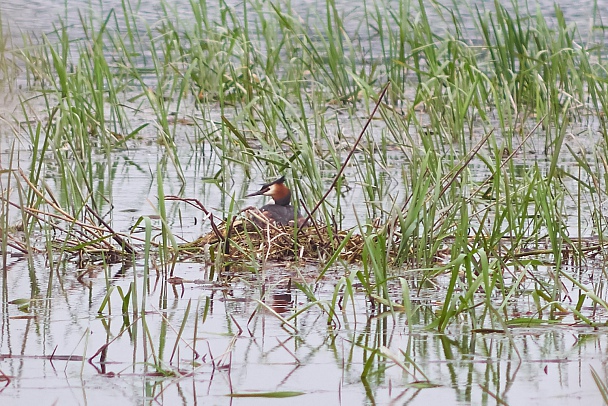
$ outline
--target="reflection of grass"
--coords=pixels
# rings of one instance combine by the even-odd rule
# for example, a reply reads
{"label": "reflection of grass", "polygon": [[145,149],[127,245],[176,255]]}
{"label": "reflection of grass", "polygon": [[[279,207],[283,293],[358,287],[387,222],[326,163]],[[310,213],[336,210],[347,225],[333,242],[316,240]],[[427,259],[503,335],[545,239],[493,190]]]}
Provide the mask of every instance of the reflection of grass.
{"label": "reflection of grass", "polygon": [[[543,325],[568,315],[591,326],[606,322],[604,316],[583,310],[589,307],[608,309],[603,291],[571,271],[570,264],[584,265],[590,256],[604,254],[606,178],[608,163],[606,114],[608,87],[603,41],[586,43],[556,5],[554,25],[539,13],[531,16],[495,3],[495,11],[474,10],[473,28],[464,26],[457,9],[448,11],[435,1],[372,6],[354,33],[336,4],[328,0],[325,20],[297,17],[289,5],[246,0],[238,11],[221,2],[218,16],[210,15],[204,2],[191,2],[193,23],[181,20],[164,7],[159,21],[142,21],[127,2],[123,2],[124,19],[113,11],[98,20],[93,16],[82,16],[83,38],[73,39],[64,23],[38,43],[28,36],[24,48],[10,51],[4,39],[0,46],[0,72],[3,84],[13,85],[16,61],[23,66],[31,98],[23,101],[19,137],[28,140],[32,161],[24,178],[15,177],[14,152],[6,169],[0,217],[5,265],[7,246],[32,254],[31,239],[43,230],[51,269],[58,269],[56,254],[90,253],[105,266],[113,262],[110,251],[129,261],[144,256],[144,282],[135,278],[128,291],[119,290],[122,311],[140,319],[150,362],[159,371],[167,371],[163,358],[169,325],[166,319],[156,348],[146,320],[146,297],[155,271],[164,290],[178,260],[173,254],[178,245],[170,227],[171,216],[179,216],[179,205],[169,207],[163,200],[167,169],[173,169],[180,184],[201,180],[186,177],[184,156],[200,155],[210,191],[223,196],[220,208],[230,224],[236,219],[238,199],[228,191],[239,172],[249,179],[260,173],[288,175],[297,203],[315,209],[325,236],[339,251],[328,253],[320,276],[336,265],[345,269],[328,302],[319,298],[310,280],[293,283],[309,300],[302,309],[321,309],[330,328],[339,328],[341,307],[352,304],[359,289],[369,298],[374,314],[382,314],[374,333],[379,334],[398,313],[441,332],[461,323],[476,331],[506,331],[507,325]],[[115,232],[101,214],[109,210],[118,151],[154,136],[160,161],[150,176],[156,180],[160,226],[154,236],[150,218],[142,218],[146,233],[144,240]],[[386,353],[382,336],[366,336],[357,344],[369,351],[364,361],[364,378],[381,374],[387,363],[417,372],[413,355]],[[340,232],[352,189],[359,190],[366,217],[358,213],[356,234]],[[339,253],[358,234],[362,266],[352,268]],[[22,210],[23,241],[12,241],[9,210]],[[429,286],[440,286],[441,300],[432,306],[412,299]],[[534,311],[524,317],[511,313],[511,302],[527,296]],[[177,352],[191,304],[178,323],[172,355]],[[249,238],[235,248],[251,252],[260,242]],[[295,230],[284,245],[294,252],[299,236]],[[39,294],[35,272],[32,266],[32,297]],[[254,272],[258,268],[255,255],[245,255]],[[12,187],[19,192],[19,203],[10,204]],[[214,271],[223,269],[222,255],[216,255]],[[111,289],[99,312],[110,308]],[[385,97],[379,97],[381,85],[391,82]],[[572,289],[580,293],[574,305],[569,300]],[[51,175],[55,183],[53,192],[46,193]],[[590,33],[603,39],[604,32],[597,28]],[[58,249],[56,232],[66,238]],[[165,290],[159,307],[167,307]],[[209,279],[220,280],[220,271]]]}
{"label": "reflection of grass", "polygon": [[601,378],[598,374],[593,367],[590,367],[593,378],[600,392],[605,403],[606,404],[608,404],[608,386]]}

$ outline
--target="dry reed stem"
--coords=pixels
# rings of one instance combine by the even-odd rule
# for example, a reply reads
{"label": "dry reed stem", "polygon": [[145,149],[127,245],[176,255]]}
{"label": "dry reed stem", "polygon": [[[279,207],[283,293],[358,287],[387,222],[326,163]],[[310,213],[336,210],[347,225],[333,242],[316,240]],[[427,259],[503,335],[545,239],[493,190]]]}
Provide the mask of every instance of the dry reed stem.
{"label": "dry reed stem", "polygon": [[[21,178],[29,189],[41,200],[42,204],[50,207],[52,211],[45,211],[38,208],[23,206],[13,202],[1,195],[0,200],[24,212],[41,223],[49,225],[53,230],[57,230],[64,235],[63,239],[56,238],[56,241],[71,251],[76,251],[80,254],[96,255],[113,254],[133,254],[137,251],[126,239],[133,239],[143,242],[143,240],[132,236],[116,232],[93,210],[89,206],[85,206],[86,212],[97,220],[102,226],[96,225],[93,219],[86,215],[83,220],[78,220],[61,207],[50,189],[45,184],[44,189],[46,193],[41,192],[28,178],[23,171],[19,170]],[[28,253],[25,248],[8,244],[21,252]],[[114,245],[108,240],[114,240],[120,247]]]}

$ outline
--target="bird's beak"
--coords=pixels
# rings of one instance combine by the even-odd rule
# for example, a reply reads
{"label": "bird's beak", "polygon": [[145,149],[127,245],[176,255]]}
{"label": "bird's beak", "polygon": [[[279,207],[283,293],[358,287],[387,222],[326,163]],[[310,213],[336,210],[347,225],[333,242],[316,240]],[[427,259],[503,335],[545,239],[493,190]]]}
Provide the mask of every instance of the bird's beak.
{"label": "bird's beak", "polygon": [[268,187],[263,187],[262,189],[256,192],[254,192],[245,196],[246,197],[251,197],[255,196],[264,195],[264,193],[268,192],[270,188]]}

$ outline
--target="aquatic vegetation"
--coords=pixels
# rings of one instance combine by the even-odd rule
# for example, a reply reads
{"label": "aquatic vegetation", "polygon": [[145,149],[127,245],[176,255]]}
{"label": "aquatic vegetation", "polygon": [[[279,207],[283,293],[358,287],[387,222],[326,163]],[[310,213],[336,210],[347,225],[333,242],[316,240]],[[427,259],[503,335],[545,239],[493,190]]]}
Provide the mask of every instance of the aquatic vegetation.
{"label": "aquatic vegetation", "polygon": [[[0,382],[5,382],[9,398],[12,379],[23,379],[11,361],[31,354],[11,340],[33,334],[44,361],[62,361],[73,375],[119,376],[140,389],[136,403],[197,398],[202,380],[210,384],[226,373],[228,383],[206,391],[214,396],[310,399],[321,392],[335,400],[347,395],[369,403],[423,399],[431,389],[456,402],[518,403],[518,392],[529,393],[530,358],[556,359],[570,355],[589,360],[604,346],[608,307],[605,278],[606,183],[608,170],[606,28],[597,12],[590,28],[580,28],[555,4],[551,15],[512,4],[458,5],[448,8],[438,2],[364,2],[350,10],[331,0],[313,14],[295,3],[248,0],[233,6],[225,2],[158,3],[155,20],[126,0],[117,8],[98,13],[81,11],[76,22],[60,20],[40,37],[24,34],[18,46],[0,31],[0,86],[18,92],[16,107],[3,116],[0,221],[3,268],[3,332],[0,353]],[[260,184],[284,175],[289,179],[293,203],[309,221],[309,227],[260,227],[243,216],[244,196]],[[593,400],[606,399],[605,373],[598,364],[578,370],[580,381],[591,382]],[[321,383],[304,389],[294,376],[308,383],[308,374],[336,377],[330,396]],[[269,366],[284,378],[277,385],[247,379],[266,375]],[[56,307],[66,303],[69,316],[55,320]],[[80,337],[66,344],[55,340],[59,337]],[[13,327],[27,319],[28,328]]]}

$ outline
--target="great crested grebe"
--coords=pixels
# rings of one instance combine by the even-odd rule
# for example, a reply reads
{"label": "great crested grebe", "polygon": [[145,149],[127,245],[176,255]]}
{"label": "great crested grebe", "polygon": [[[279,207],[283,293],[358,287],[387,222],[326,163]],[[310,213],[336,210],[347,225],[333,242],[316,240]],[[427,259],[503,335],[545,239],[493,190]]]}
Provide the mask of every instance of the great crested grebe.
{"label": "great crested grebe", "polygon": [[[263,185],[259,191],[250,194],[245,197],[259,196],[260,195],[269,196],[273,198],[275,204],[266,204],[259,209],[268,221],[280,225],[291,225],[297,217],[297,227],[303,227],[306,219],[290,204],[291,198],[291,193],[288,187],[284,185],[285,179],[284,175],[278,179],[272,182]],[[264,225],[257,222],[260,225]]]}

